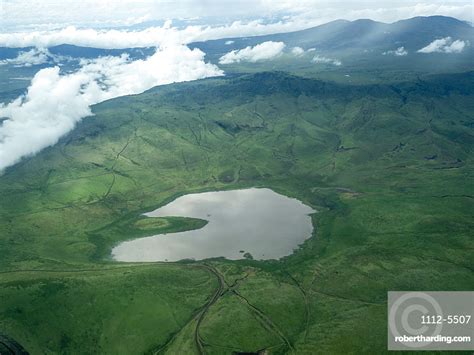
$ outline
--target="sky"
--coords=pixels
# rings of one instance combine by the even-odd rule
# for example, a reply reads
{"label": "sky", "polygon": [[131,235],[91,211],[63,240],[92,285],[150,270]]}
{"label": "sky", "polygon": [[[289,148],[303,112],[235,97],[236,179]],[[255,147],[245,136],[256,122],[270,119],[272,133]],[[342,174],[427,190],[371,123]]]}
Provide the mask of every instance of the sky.
{"label": "sky", "polygon": [[[229,52],[221,57],[218,64],[205,62],[205,54],[198,49],[192,50],[186,45],[193,41],[286,32],[307,28],[338,19],[352,20],[366,18],[386,22],[391,22],[416,16],[446,15],[473,23],[473,1],[369,1],[287,0],[278,1],[262,0],[219,1],[203,0],[170,1],[154,0],[60,0],[0,0],[0,47],[36,47],[19,53],[17,57],[0,61],[0,65],[15,66],[47,65],[38,69],[25,93],[11,102],[0,102],[0,173],[25,157],[34,155],[46,147],[56,144],[60,138],[72,130],[79,121],[92,114],[91,106],[102,101],[129,94],[137,94],[158,85],[224,75],[226,65],[243,61],[253,63],[264,60],[272,60],[286,53],[298,57],[310,53],[313,64],[345,65],[339,59],[322,56],[314,47],[306,50],[298,47],[290,48],[285,43],[268,41],[238,50],[229,47]],[[52,55],[47,48],[64,43],[101,48],[156,47],[155,53],[144,59],[132,60],[125,55],[80,61],[78,71],[65,73],[58,64],[67,59]],[[441,53],[452,55],[462,52],[469,43],[450,37],[435,39],[417,52],[424,54]],[[382,54],[403,57],[409,54],[402,46]]]}
{"label": "sky", "polygon": [[341,18],[351,20],[361,18],[368,18],[385,22],[391,22],[416,16],[439,15],[451,16],[473,22],[473,1],[447,0],[411,1],[406,0],[390,1],[287,0],[272,1],[268,0],[185,0],[175,1],[151,0],[0,0],[0,22],[2,32],[26,30],[43,30],[70,26],[99,28],[108,27],[128,26],[149,21],[173,19],[185,19],[199,23],[212,21],[225,22],[248,18],[256,18],[277,19],[284,18],[288,21],[296,22],[294,26],[310,24],[314,25]]}

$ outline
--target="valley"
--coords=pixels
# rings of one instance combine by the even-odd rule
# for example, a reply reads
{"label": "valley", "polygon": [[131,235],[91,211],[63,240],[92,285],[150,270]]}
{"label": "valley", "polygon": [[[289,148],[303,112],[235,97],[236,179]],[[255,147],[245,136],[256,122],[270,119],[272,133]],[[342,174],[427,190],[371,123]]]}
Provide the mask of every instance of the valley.
{"label": "valley", "polygon": [[[0,178],[0,274],[0,329],[32,353],[198,353],[215,354],[238,352],[305,353],[386,353],[386,299],[388,290],[466,290],[474,283],[472,255],[472,127],[474,107],[473,72],[439,74],[384,84],[347,84],[279,71],[263,71],[156,87],[142,94],[113,99],[94,106],[92,116],[86,118],[56,144],[6,170]],[[202,220],[164,216],[149,224],[142,215],[185,195],[210,191],[226,191],[249,188],[266,188],[299,201],[319,212],[311,215],[313,234],[292,254],[277,260],[230,260],[222,258],[168,263],[122,263],[111,260],[111,249],[120,242],[163,233],[173,233],[203,228]]]}

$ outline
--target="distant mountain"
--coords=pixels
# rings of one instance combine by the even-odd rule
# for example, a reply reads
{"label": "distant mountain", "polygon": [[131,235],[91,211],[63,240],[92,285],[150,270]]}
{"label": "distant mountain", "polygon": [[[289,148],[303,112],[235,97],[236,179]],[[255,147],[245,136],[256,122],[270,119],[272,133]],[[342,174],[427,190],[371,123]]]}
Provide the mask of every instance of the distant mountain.
{"label": "distant mountain", "polygon": [[19,53],[23,51],[27,51],[33,49],[34,47],[14,48],[4,47],[0,47],[0,60],[11,59],[13,59],[17,57]]}
{"label": "distant mountain", "polygon": [[[120,56],[121,54],[126,53],[133,59],[141,59],[153,54],[155,52],[155,48],[151,47],[139,48],[115,49],[106,49],[87,47],[78,46],[67,44],[63,44],[48,48],[49,52],[54,55],[76,58],[82,58],[91,59],[106,56]],[[0,47],[0,60],[16,58],[20,53],[33,49],[35,47],[14,48],[4,47]]]}
{"label": "distant mountain", "polygon": [[150,47],[142,48],[114,49],[105,49],[85,47],[78,46],[66,44],[50,47],[49,50],[52,54],[65,56],[69,56],[75,58],[86,58],[90,59],[97,58],[103,56],[119,56],[124,53],[126,53],[133,59],[140,59],[148,56],[154,53],[155,49]]}
{"label": "distant mountain", "polygon": [[[373,49],[390,50],[402,46],[411,51],[415,51],[427,45],[436,39],[450,37],[470,42],[474,45],[474,28],[467,23],[450,17],[438,16],[417,17],[388,24],[366,19],[362,19],[353,21],[339,20],[304,30],[294,32],[242,38],[230,38],[194,43],[190,46],[194,48],[199,48],[207,53],[210,58],[220,55],[234,49],[240,49],[248,46],[252,46],[267,41],[281,41],[290,46],[299,46],[304,49],[315,48],[319,51],[329,51],[334,52],[358,49],[373,50]],[[231,45],[226,45],[230,40],[234,41]]]}

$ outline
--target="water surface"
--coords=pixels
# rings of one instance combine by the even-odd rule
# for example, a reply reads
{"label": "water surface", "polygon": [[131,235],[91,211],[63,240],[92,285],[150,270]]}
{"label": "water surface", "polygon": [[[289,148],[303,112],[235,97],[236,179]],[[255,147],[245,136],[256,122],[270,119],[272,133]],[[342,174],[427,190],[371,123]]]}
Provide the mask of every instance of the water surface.
{"label": "water surface", "polygon": [[265,188],[252,188],[248,189],[200,193],[181,196],[172,202],[144,215],[151,217],[164,217],[168,216],[200,218],[209,221],[203,228],[196,230],[145,237],[121,243],[111,251],[115,260],[131,262],[150,261],[176,261],[184,259],[193,259],[198,260],[220,256],[230,259],[243,259],[245,253],[250,253],[254,259],[277,259],[290,254],[306,239],[310,237],[313,229],[310,215],[314,210],[296,199],[287,197]]}

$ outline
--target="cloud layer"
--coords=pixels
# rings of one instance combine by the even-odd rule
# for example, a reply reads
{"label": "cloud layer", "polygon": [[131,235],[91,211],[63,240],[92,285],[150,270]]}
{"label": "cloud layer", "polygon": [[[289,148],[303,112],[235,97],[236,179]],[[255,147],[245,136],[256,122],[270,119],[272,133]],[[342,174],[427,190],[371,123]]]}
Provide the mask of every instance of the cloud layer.
{"label": "cloud layer", "polygon": [[451,37],[447,37],[435,40],[425,47],[424,47],[417,51],[420,53],[461,53],[468,44],[468,41],[457,40],[453,41]]}
{"label": "cloud layer", "polygon": [[[152,47],[170,44],[186,44],[196,41],[201,41],[224,38],[260,35],[304,29],[311,26],[311,24],[279,21],[267,25],[261,19],[248,22],[236,21],[228,25],[216,26],[202,26],[194,25],[183,28],[170,27],[170,22],[162,26],[151,27],[141,30],[115,30],[81,29],[71,26],[59,30],[47,31],[15,32],[9,33],[0,33],[0,47],[12,47],[21,48],[33,46],[41,48],[46,48],[63,44],[70,44],[79,46],[110,49],[121,49],[137,47]],[[226,43],[231,44],[232,40]]]}
{"label": "cloud layer", "polygon": [[60,137],[72,130],[78,121],[91,114],[90,105],[112,98],[129,94],[136,94],[157,85],[199,79],[205,77],[223,75],[222,71],[215,66],[204,62],[204,53],[197,49],[191,50],[187,46],[175,45],[157,50],[155,54],[144,60],[130,61],[126,55],[119,57],[105,57],[90,61],[84,61],[81,69],[74,73],[62,75],[59,67],[42,69],[36,74],[25,96],[20,97],[6,106],[0,106],[0,118],[7,118],[0,123],[0,171],[18,162],[23,157],[32,155],[44,148],[56,144]]}
{"label": "cloud layer", "polygon": [[383,3],[372,1],[322,0],[281,0],[277,1],[263,0],[222,1],[212,0],[186,0],[175,2],[167,0],[81,0],[44,0],[38,1],[16,0],[5,0],[1,3],[2,29],[9,32],[21,29],[27,30],[72,25],[83,27],[128,26],[145,21],[175,19],[187,19],[191,22],[196,21],[196,17],[233,18],[248,18],[262,13],[271,18],[287,15],[292,23],[311,22],[315,25],[341,18],[350,20],[362,18],[368,18],[380,21],[389,22],[416,16],[439,15],[451,16],[472,22],[473,4],[468,0],[419,0],[415,2],[409,0],[387,1]]}
{"label": "cloud layer", "polygon": [[286,45],[282,42],[267,41],[257,45],[253,47],[249,46],[243,49],[239,50],[234,50],[222,56],[219,60],[219,64],[229,64],[243,62],[250,62],[255,63],[255,62],[273,59],[281,55]]}
{"label": "cloud layer", "polygon": [[[121,0],[83,1],[64,0],[60,2],[52,0],[34,1],[10,0],[0,4],[2,28],[0,35],[0,46],[13,47],[49,47],[66,43],[81,46],[100,48],[123,48],[156,46],[171,43],[187,44],[191,42],[230,37],[250,36],[295,31],[319,25],[337,19],[352,20],[366,18],[384,22],[391,22],[416,16],[444,15],[471,21],[474,7],[471,1],[456,1],[449,4],[441,0],[419,1],[415,4],[408,0],[386,3],[381,6],[373,2],[358,2],[318,0],[283,0],[279,1],[261,0],[231,1],[233,2],[189,0],[181,2],[179,6],[165,0]],[[144,23],[142,27],[103,28],[104,24],[112,26],[127,26],[141,21],[153,21]],[[177,27],[169,20],[158,26],[156,20],[160,19],[159,23],[174,17]],[[205,16],[213,25],[204,25],[204,20],[195,16]],[[247,18],[245,22],[240,20],[232,22],[232,18]],[[262,14],[261,18],[256,19],[254,14]]]}

